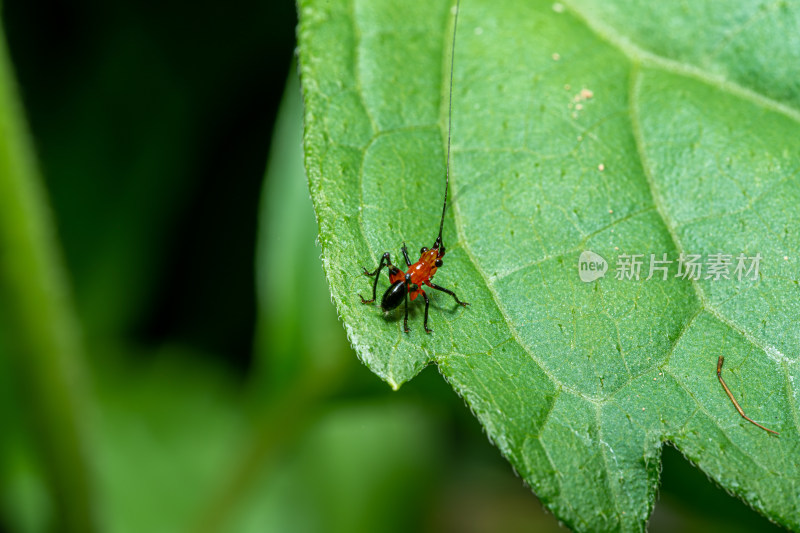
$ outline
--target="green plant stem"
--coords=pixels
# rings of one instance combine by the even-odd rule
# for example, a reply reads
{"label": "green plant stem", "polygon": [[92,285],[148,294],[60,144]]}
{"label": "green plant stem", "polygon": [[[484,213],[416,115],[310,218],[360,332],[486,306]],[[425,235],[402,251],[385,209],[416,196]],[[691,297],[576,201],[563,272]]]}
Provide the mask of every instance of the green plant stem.
{"label": "green plant stem", "polygon": [[306,374],[298,378],[275,397],[270,399],[254,422],[252,430],[244,441],[244,446],[233,455],[237,459],[218,490],[204,507],[200,520],[188,530],[193,533],[214,533],[225,530],[236,511],[238,503],[254,484],[275,466],[277,457],[286,452],[288,446],[297,441],[310,424],[314,421],[320,404],[340,390],[346,368],[340,364],[324,369],[312,369]]}
{"label": "green plant stem", "polygon": [[53,526],[60,531],[85,533],[97,530],[92,501],[85,434],[80,426],[84,423],[81,351],[77,326],[50,215],[22,110],[19,104],[4,33],[0,28],[0,295],[8,333],[3,346],[16,371],[25,399],[20,408],[27,411],[43,460],[54,511]]}

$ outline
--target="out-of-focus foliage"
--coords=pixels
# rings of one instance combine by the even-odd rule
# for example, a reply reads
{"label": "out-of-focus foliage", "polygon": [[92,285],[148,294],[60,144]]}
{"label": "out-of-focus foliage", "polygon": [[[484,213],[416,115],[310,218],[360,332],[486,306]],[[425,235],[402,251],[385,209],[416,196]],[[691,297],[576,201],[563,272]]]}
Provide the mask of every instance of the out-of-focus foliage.
{"label": "out-of-focus foliage", "polygon": [[[43,224],[51,236],[35,243],[54,257],[48,266],[64,273],[58,289],[66,295],[65,322],[79,341],[73,360],[83,379],[32,358],[29,370],[58,380],[80,404],[75,410],[84,462],[37,413],[38,394],[19,367],[18,320],[7,297],[0,299],[0,530],[20,532],[70,531],[60,511],[79,486],[73,477],[53,480],[50,455],[56,449],[84,475],[88,486],[86,512],[98,530],[114,533],[196,531],[455,531],[464,532],[558,530],[558,526],[494,450],[470,413],[431,367],[396,394],[373,379],[348,346],[320,267],[315,223],[302,166],[300,97],[291,65],[294,6],[289,2],[180,3],[16,1],[3,1],[3,23],[16,76],[7,67],[0,77],[0,92],[10,96],[0,108],[0,123],[16,108],[21,132],[0,139],[14,157],[28,154],[42,172],[12,176],[40,193],[35,210],[22,210],[16,222]],[[652,529],[687,528],[695,523],[742,531],[763,526],[765,521],[706,481],[675,452],[665,459],[663,505],[657,505]],[[35,316],[23,325],[42,334],[52,325]],[[0,247],[3,272],[16,248]],[[48,447],[41,444],[47,430],[57,434]],[[0,196],[0,210],[8,211],[9,198]]]}

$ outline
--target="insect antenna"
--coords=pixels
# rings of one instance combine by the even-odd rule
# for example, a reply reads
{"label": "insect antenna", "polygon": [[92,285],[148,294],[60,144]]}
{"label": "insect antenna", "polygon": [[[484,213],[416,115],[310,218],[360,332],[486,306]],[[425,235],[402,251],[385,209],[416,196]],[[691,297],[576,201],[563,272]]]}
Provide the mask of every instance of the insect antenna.
{"label": "insect antenna", "polygon": [[460,0],[456,0],[456,10],[454,16],[453,35],[451,49],[450,68],[450,79],[448,103],[448,126],[447,141],[446,164],[446,175],[443,208],[438,237],[432,247],[435,249],[443,248],[439,256],[443,255],[444,249],[442,245],[442,233],[446,210],[449,183],[450,165],[452,113],[452,104],[454,63],[455,47],[457,28],[457,24],[460,7]]}

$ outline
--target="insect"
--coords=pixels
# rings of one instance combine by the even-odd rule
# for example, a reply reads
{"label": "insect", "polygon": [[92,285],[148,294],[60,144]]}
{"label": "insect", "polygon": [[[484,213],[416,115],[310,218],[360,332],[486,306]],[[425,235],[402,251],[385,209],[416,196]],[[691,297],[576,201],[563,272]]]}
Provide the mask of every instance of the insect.
{"label": "insect", "polygon": [[739,414],[746,420],[758,427],[772,434],[779,435],[779,433],[773,430],[769,429],[749,418],[744,412],[735,399],[732,393],[726,384],[722,377],[721,372],[724,360],[724,356],[720,355],[718,359],[717,370],[718,379]]}
{"label": "insect", "polygon": [[404,271],[392,264],[389,251],[384,253],[377,269],[371,272],[363,267],[363,274],[374,278],[372,298],[368,300],[359,295],[363,304],[370,304],[376,301],[376,292],[380,273],[385,266],[388,270],[390,285],[383,295],[380,305],[384,311],[390,311],[398,307],[401,303],[405,303],[404,330],[408,334],[408,302],[414,300],[421,294],[425,302],[424,327],[427,334],[433,332],[428,326],[430,300],[422,285],[450,294],[460,306],[470,305],[460,300],[453,291],[437,285],[431,281],[438,268],[442,267],[445,250],[442,240],[442,234],[447,202],[447,196],[449,184],[453,75],[453,66],[458,13],[460,0],[457,0],[455,13],[451,54],[451,65],[449,95],[448,129],[444,200],[438,236],[430,249],[426,247],[421,247],[419,260],[412,265],[405,243],[401,249],[408,270]]}

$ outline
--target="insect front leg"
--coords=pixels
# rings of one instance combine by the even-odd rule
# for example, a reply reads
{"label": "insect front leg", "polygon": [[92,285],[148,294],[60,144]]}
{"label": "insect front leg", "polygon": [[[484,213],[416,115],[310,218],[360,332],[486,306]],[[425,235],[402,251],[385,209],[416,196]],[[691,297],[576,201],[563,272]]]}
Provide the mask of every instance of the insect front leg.
{"label": "insect front leg", "polygon": [[390,256],[389,252],[385,252],[382,257],[379,265],[377,269],[373,272],[369,272],[366,268],[362,267],[364,275],[369,276],[374,276],[375,278],[373,285],[373,292],[372,299],[368,300],[364,299],[359,293],[359,295],[363,304],[369,304],[374,302],[376,298],[376,290],[380,272],[385,266],[392,267]]}
{"label": "insect front leg", "polygon": [[446,293],[450,295],[455,299],[456,303],[462,306],[466,307],[470,303],[460,301],[454,292],[448,289],[442,287],[430,282],[425,283],[432,288]]}
{"label": "insect front leg", "polygon": [[384,266],[391,266],[390,256],[389,252],[385,252],[382,257],[378,267],[373,272],[369,272],[365,267],[362,267],[363,274],[367,276],[374,276],[378,274]]}
{"label": "insect front leg", "polygon": [[410,267],[412,264],[409,256],[408,253],[405,242],[404,242],[402,247],[401,250],[404,257],[406,264],[407,262],[407,267]]}

